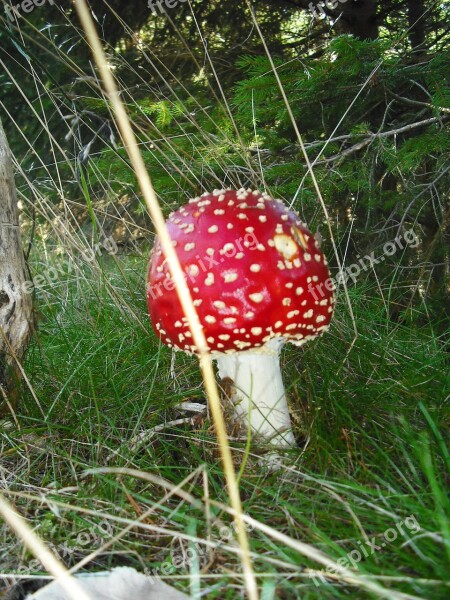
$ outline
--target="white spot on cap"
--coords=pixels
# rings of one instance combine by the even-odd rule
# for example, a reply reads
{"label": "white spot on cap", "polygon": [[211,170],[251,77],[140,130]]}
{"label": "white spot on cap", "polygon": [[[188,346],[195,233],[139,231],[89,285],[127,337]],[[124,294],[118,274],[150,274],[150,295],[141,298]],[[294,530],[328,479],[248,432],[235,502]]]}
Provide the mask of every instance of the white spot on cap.
{"label": "white spot on cap", "polygon": [[232,324],[236,322],[236,318],[232,317],[227,317],[223,319],[223,322],[226,324]]}
{"label": "white spot on cap", "polygon": [[254,231],[254,227],[247,227],[246,226],[245,231],[249,233],[253,233]]}
{"label": "white spot on cap", "polygon": [[208,337],[207,340],[207,342],[212,344],[212,342],[213,344],[215,340],[214,337]]}
{"label": "white spot on cap", "polygon": [[212,324],[216,323],[216,318],[214,316],[210,315],[206,315],[205,318],[205,322]]}
{"label": "white spot on cap", "polygon": [[221,272],[221,277],[224,279],[225,283],[230,283],[236,281],[238,278],[238,273],[237,273],[233,271],[226,271],[222,273]]}
{"label": "white spot on cap", "polygon": [[295,291],[296,295],[301,295],[304,291],[305,290],[301,287],[297,287]]}
{"label": "white spot on cap", "polygon": [[234,227],[232,223],[228,223],[227,225],[227,229],[231,230]]}
{"label": "white spot on cap", "polygon": [[322,315],[319,315],[316,319],[316,323],[318,323],[322,322],[326,320],[326,317]]}
{"label": "white spot on cap", "polygon": [[226,243],[223,247],[221,251],[219,252],[224,253],[235,250],[234,249],[234,244],[232,243]]}
{"label": "white spot on cap", "polygon": [[313,315],[313,310],[311,309],[303,314],[303,318],[308,319],[306,318],[311,318]]}
{"label": "white spot on cap", "polygon": [[220,216],[218,215],[222,215],[225,214],[225,210],[221,209],[215,209],[214,212],[214,214]]}
{"label": "white spot on cap", "polygon": [[209,226],[208,231],[210,233],[216,233],[218,230],[218,226],[216,225],[214,225],[210,227]]}
{"label": "white spot on cap", "polygon": [[309,262],[311,259],[311,255],[308,253],[304,253],[303,257],[306,262]]}
{"label": "white spot on cap", "polygon": [[184,232],[186,234],[192,233],[193,232],[195,228],[194,224],[190,223],[192,224],[187,225]]}
{"label": "white spot on cap", "polygon": [[228,334],[221,334],[217,337],[220,337],[218,338],[224,341],[228,341],[230,339],[230,335]]}
{"label": "white spot on cap", "polygon": [[277,251],[287,260],[291,260],[298,252],[298,246],[294,239],[288,235],[284,234],[278,234],[274,236],[274,244]]}
{"label": "white spot on cap", "polygon": [[319,254],[315,254],[314,257],[317,262],[321,262],[321,255]]}
{"label": "white spot on cap", "polygon": [[287,313],[287,316],[289,319],[293,318],[299,314],[300,314],[300,311],[296,310],[295,310]]}
{"label": "white spot on cap", "polygon": [[221,301],[214,301],[213,304],[216,308],[221,309],[227,308],[225,302]]}
{"label": "white spot on cap", "polygon": [[244,253],[240,252],[236,254],[235,258],[238,259],[242,259],[244,257]]}
{"label": "white spot on cap", "polygon": [[239,341],[235,341],[234,343],[240,350],[244,350],[246,348],[251,346],[252,344],[249,342]]}
{"label": "white spot on cap", "polygon": [[187,252],[193,250],[195,247],[195,243],[191,242],[193,243],[189,243],[185,244],[184,249]]}
{"label": "white spot on cap", "polygon": [[[176,321],[174,324],[175,327],[177,328],[182,327],[182,323],[180,321]],[[159,322],[156,326],[157,329],[161,328],[160,327]]]}
{"label": "white spot on cap", "polygon": [[264,299],[264,295],[261,293],[254,293],[249,295],[249,299],[253,302],[259,304],[257,303],[261,303]]}
{"label": "white spot on cap", "polygon": [[279,320],[279,321],[276,322],[274,326],[274,328],[278,328],[282,327],[283,323],[283,322]]}
{"label": "white spot on cap", "polygon": [[265,215],[260,215],[258,218],[260,222],[264,223],[267,222],[267,216]]}
{"label": "white spot on cap", "polygon": [[202,299],[197,299],[193,301],[193,305],[196,306],[196,307],[201,305],[203,301]]}
{"label": "white spot on cap", "polygon": [[250,266],[250,270],[255,273],[260,272],[261,268],[261,265],[255,263]]}
{"label": "white spot on cap", "polygon": [[322,300],[319,303],[320,306],[326,306],[328,303],[328,299],[326,298]]}
{"label": "white spot on cap", "polygon": [[211,286],[213,285],[215,280],[214,278],[214,274],[212,273],[208,273],[207,277],[204,282],[206,286]]}
{"label": "white spot on cap", "polygon": [[285,285],[285,287],[290,289],[291,288],[292,288],[294,284],[292,283],[294,282],[287,282]]}
{"label": "white spot on cap", "polygon": [[258,336],[262,334],[262,328],[260,327],[255,327],[251,328],[251,333],[256,336]]}
{"label": "white spot on cap", "polygon": [[237,218],[241,220],[248,220],[248,216],[244,213],[238,213]]}
{"label": "white spot on cap", "polygon": [[244,314],[245,318],[249,318],[250,319],[254,317],[254,313],[252,311],[248,311],[245,315]]}
{"label": "white spot on cap", "polygon": [[207,248],[206,250],[206,254],[209,256],[213,256],[215,252],[216,251],[212,248]]}

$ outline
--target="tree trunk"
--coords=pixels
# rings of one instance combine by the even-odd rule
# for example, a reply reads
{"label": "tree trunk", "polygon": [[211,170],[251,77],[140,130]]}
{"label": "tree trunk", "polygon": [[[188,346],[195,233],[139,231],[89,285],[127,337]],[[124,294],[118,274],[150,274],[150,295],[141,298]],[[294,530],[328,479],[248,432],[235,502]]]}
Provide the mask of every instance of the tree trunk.
{"label": "tree trunk", "polygon": [[[337,7],[331,11],[333,15],[337,19],[335,30],[337,34],[351,34],[362,40],[374,40],[378,38],[377,8],[377,4],[376,0],[362,0],[352,1],[348,0],[344,3],[340,0]],[[331,4],[337,4],[335,0]]]}
{"label": "tree trunk", "polygon": [[26,349],[31,332],[32,306],[31,286],[28,280],[24,255],[22,249],[16,193],[11,153],[8,144],[2,125],[0,120],[0,410],[5,408],[4,404],[16,405],[18,396],[17,389],[19,369],[18,362],[22,357]]}
{"label": "tree trunk", "polygon": [[409,37],[412,49],[416,51],[420,50],[424,51],[425,33],[424,10],[424,4],[423,0],[408,0],[408,10],[409,32]]}

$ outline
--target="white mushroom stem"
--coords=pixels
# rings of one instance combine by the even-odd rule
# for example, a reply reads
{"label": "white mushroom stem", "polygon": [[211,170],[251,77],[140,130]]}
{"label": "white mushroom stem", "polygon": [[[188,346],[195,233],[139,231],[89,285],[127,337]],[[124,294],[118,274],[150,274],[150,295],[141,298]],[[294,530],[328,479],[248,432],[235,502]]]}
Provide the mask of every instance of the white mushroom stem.
{"label": "white mushroom stem", "polygon": [[290,447],[295,446],[295,439],[292,431],[290,417],[280,367],[280,352],[285,340],[281,337],[272,340],[260,349],[218,355],[213,358],[217,359],[219,376],[223,379],[228,377],[233,381],[234,387],[232,398],[236,418],[243,427],[247,428],[249,423],[252,432],[274,445],[280,447]]}

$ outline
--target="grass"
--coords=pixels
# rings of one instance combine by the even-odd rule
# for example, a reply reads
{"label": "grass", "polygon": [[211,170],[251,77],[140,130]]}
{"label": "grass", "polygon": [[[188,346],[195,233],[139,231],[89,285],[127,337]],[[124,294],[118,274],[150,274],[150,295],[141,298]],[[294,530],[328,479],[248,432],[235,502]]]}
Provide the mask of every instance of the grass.
{"label": "grass", "polygon": [[[240,598],[239,560],[229,543],[231,519],[217,504],[208,510],[176,494],[162,500],[168,485],[178,486],[199,500],[205,495],[215,503],[228,503],[214,434],[207,418],[168,428],[134,451],[131,441],[138,433],[180,416],[175,406],[184,400],[205,401],[196,360],[177,353],[174,366],[170,350],[160,346],[147,319],[144,295],[145,256],[121,255],[99,260],[96,271],[81,265],[69,279],[42,288],[39,297],[39,328],[25,366],[41,408],[26,389],[17,418],[20,428],[3,429],[1,448],[3,476],[17,504],[39,534],[71,567],[95,548],[97,553],[86,568],[124,564],[168,574],[174,586],[195,590],[199,568],[209,565],[201,576],[201,590],[209,590],[208,598]],[[449,462],[444,442],[445,348],[416,312],[416,324],[391,324],[367,282],[350,289],[360,334],[347,357],[352,328],[344,305],[339,305],[331,333],[301,350],[289,347],[282,357],[300,449],[290,453],[291,466],[277,473],[266,472],[251,454],[240,479],[245,513],[292,538],[309,544],[390,589],[425,598],[448,598],[445,582],[450,551],[448,526],[449,506],[445,491],[445,471]],[[329,578],[310,577],[321,566],[255,527],[250,540],[264,598],[342,598],[356,591],[328,570]],[[10,573],[39,568],[13,537],[4,531],[2,565]],[[186,558],[191,539],[211,540],[211,550],[198,542],[200,567]],[[130,522],[133,526],[109,547],[102,548]],[[110,290],[118,291],[132,312],[123,309]],[[237,465],[241,465],[244,447],[233,445]],[[356,598],[371,597],[370,593],[358,589]],[[131,471],[95,472],[99,467]],[[147,481],[145,473],[162,479]]]}
{"label": "grass", "polygon": [[[26,119],[46,141],[30,146],[30,155],[37,165],[20,173],[19,196],[31,216],[36,211],[36,242],[32,255],[32,272],[45,276],[55,266],[58,276],[45,280],[36,297],[37,329],[24,366],[29,379],[16,413],[0,420],[1,486],[35,531],[67,565],[90,571],[125,564],[158,576],[195,597],[243,598],[243,580],[216,437],[209,418],[192,415],[185,423],[172,424],[187,415],[177,406],[184,401],[206,402],[197,360],[161,347],[149,323],[144,298],[146,264],[151,236],[134,175],[121,148],[90,147],[97,137],[98,123],[82,111],[87,108],[109,123],[108,106],[86,70],[86,89],[76,93],[83,102],[65,105],[37,77],[29,62],[27,74],[46,102],[30,104]],[[417,298],[395,318],[388,313],[392,290],[411,292],[415,276],[402,283],[398,256],[390,267],[363,274],[349,292],[359,336],[354,340],[353,324],[341,293],[330,333],[300,349],[288,346],[282,355],[283,370],[299,448],[288,453],[286,467],[275,473],[264,470],[253,453],[246,457],[244,444],[232,441],[245,513],[257,521],[251,528],[251,548],[263,600],[296,598],[313,599],[370,597],[444,599],[449,597],[448,563],[450,556],[447,437],[448,351],[444,343],[445,322],[435,322],[438,309]],[[167,214],[196,190],[223,185],[257,187],[271,168],[280,170],[269,186],[283,186],[291,177],[296,190],[300,177],[263,154],[253,157],[234,135],[231,118],[191,110],[211,103],[207,86],[202,92],[207,98],[188,96],[173,116],[173,129],[144,112],[142,98],[132,99],[133,87],[121,79],[146,161]],[[5,526],[0,527],[0,571],[11,576],[45,575],[40,564]],[[80,252],[111,232],[111,225],[123,230],[124,241],[139,240],[120,255],[98,257],[88,265]],[[58,68],[69,70],[72,57],[54,44],[51,28],[33,31],[34,39],[58,58]],[[119,77],[134,73],[143,98],[154,98],[152,81],[136,72],[125,54],[116,53]],[[346,222],[332,219],[339,250],[343,257],[352,235],[351,214]],[[43,160],[53,135],[59,140],[73,136],[73,149]],[[328,568],[313,558],[316,551],[353,571],[353,581]],[[74,116],[54,133],[40,125],[59,112]],[[314,224],[322,221],[314,199],[297,207]],[[420,249],[401,264],[421,269],[428,259]],[[87,179],[74,169],[71,158],[84,155]],[[136,435],[157,427],[157,434],[136,447]],[[147,54],[149,72],[166,71]],[[168,83],[168,101],[178,100],[179,90]],[[369,591],[370,583],[379,585],[377,593]],[[94,224],[90,230],[85,221],[90,217]]]}

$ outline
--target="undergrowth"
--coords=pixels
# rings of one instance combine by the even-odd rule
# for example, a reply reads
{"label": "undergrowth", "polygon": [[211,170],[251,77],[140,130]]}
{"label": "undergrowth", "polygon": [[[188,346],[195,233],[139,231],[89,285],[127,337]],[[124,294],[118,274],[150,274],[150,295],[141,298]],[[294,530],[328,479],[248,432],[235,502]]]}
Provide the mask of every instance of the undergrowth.
{"label": "undergrowth", "polygon": [[[337,560],[361,553],[362,560],[353,564],[360,572],[375,575],[383,585],[428,598],[445,598],[446,557],[448,504],[444,491],[448,454],[444,446],[445,348],[418,310],[414,316],[416,325],[390,322],[374,292],[363,283],[350,290],[360,333],[347,355],[352,329],[345,307],[338,306],[331,335],[299,349],[287,348],[282,358],[299,448],[290,453],[292,465],[275,474],[266,471],[252,454],[246,459],[242,444],[232,444],[237,466],[243,468],[240,481],[245,513],[298,540],[307,540]],[[89,273],[73,282],[41,288],[38,332],[25,363],[40,408],[26,389],[17,418],[21,429],[2,435],[2,460],[12,474],[8,487],[40,533],[69,565],[104,543],[162,498],[162,486],[125,473],[86,473],[100,467],[140,470],[177,486],[197,466],[202,466],[185,489],[199,499],[204,495],[204,478],[208,479],[208,496],[226,504],[227,499],[214,433],[208,418],[195,418],[178,426],[170,423],[181,415],[178,405],[183,401],[205,402],[196,359],[177,354],[171,369],[172,353],[160,345],[147,318],[143,290],[144,257],[118,256],[101,264],[100,275]],[[209,565],[201,581],[210,598],[235,598],[240,581],[226,573],[237,570],[237,557],[226,546],[229,540],[199,509],[175,496],[159,505],[157,511],[92,560],[88,568],[127,564],[157,572],[162,568],[182,587],[193,579],[195,569],[168,567],[190,544],[177,537],[188,534],[213,541],[213,551],[200,553],[201,566]],[[256,530],[251,535],[256,568],[268,597],[336,598],[346,596],[352,589],[329,578],[312,577],[317,567],[294,550]],[[11,538],[4,540],[11,570],[32,561]],[[126,298],[135,318],[110,299],[105,279]],[[385,541],[384,533],[407,520],[414,532],[404,526],[393,542]],[[136,446],[137,434],[166,423],[153,437]],[[220,517],[229,525],[229,517],[215,507],[209,518]]]}

